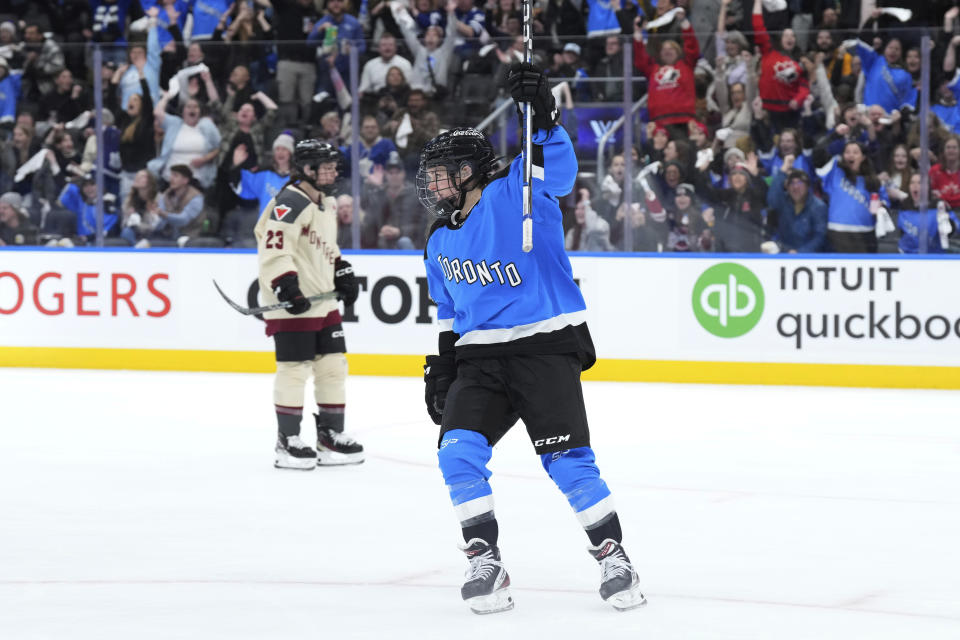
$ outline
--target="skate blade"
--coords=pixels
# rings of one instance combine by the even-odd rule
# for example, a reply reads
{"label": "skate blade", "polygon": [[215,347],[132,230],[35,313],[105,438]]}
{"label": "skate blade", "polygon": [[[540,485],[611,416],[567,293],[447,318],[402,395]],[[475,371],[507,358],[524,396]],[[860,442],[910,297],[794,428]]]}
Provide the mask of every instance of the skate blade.
{"label": "skate blade", "polygon": [[295,458],[288,456],[276,457],[274,465],[277,469],[291,470],[308,471],[313,470],[316,466],[316,460],[312,458]]}
{"label": "skate blade", "polygon": [[607,600],[615,609],[622,612],[637,608],[646,605],[646,598],[637,585],[633,585],[631,588],[612,595]]}
{"label": "skate blade", "polygon": [[491,594],[483,596],[476,596],[467,600],[466,601],[470,608],[475,614],[484,615],[510,610],[514,608],[514,601],[508,589],[504,588],[495,591]]}
{"label": "skate blade", "polygon": [[348,454],[325,450],[318,450],[316,464],[318,466],[336,466],[358,464],[364,463],[365,459],[364,452]]}

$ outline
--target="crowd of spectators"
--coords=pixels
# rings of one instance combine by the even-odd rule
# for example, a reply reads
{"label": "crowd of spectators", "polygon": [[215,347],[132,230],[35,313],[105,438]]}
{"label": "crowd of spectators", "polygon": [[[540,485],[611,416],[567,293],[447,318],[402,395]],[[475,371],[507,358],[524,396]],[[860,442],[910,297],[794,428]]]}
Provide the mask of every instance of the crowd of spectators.
{"label": "crowd of spectators", "polygon": [[[68,246],[93,242],[99,231],[119,246],[253,246],[252,228],[262,208],[288,179],[295,140],[317,136],[344,151],[337,198],[341,246],[386,249],[421,249],[430,223],[412,185],[422,144],[452,125],[474,125],[506,99],[502,87],[508,67],[523,56],[521,0],[10,0],[0,12],[0,245],[42,244]],[[636,128],[632,150],[616,149],[596,168],[583,160],[577,188],[563,199],[569,251],[944,252],[959,225],[953,211],[960,206],[960,77],[955,60],[960,34],[956,0],[923,3],[808,0],[537,0],[533,9],[536,60],[556,84],[562,107],[622,104],[624,97],[646,100],[644,126]],[[921,36],[934,38],[929,77],[932,107],[927,118],[929,172],[920,174]],[[352,143],[356,134],[360,191],[351,192]],[[359,84],[350,91],[350,53],[359,56]],[[634,83],[623,81],[624,55],[632,56]],[[358,106],[359,122],[351,122],[352,106]]]}

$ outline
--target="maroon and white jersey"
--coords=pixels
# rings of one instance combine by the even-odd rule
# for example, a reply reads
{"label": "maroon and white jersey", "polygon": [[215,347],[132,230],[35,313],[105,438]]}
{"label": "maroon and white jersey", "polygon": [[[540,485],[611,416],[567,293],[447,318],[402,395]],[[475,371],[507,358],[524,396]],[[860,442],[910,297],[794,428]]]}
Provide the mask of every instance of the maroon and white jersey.
{"label": "maroon and white jersey", "polygon": [[[302,294],[307,297],[334,291],[334,262],[341,254],[336,242],[337,231],[336,200],[328,195],[323,198],[321,205],[317,205],[301,190],[295,186],[286,186],[263,210],[254,230],[257,242],[261,303],[267,305],[279,303],[274,291],[275,282],[286,273],[297,273]],[[267,325],[267,334],[271,335],[277,331],[315,331],[340,321],[339,308],[336,299],[317,301],[303,314],[293,315],[284,310],[271,311],[264,314]]]}

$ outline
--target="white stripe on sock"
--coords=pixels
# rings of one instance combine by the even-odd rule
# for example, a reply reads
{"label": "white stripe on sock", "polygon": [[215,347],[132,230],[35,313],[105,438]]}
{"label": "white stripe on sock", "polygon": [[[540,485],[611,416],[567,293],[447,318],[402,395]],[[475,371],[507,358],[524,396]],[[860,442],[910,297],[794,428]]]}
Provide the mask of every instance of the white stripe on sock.
{"label": "white stripe on sock", "polygon": [[579,521],[583,527],[588,529],[615,511],[612,495],[609,495],[591,506],[581,511],[576,514]]}
{"label": "white stripe on sock", "polygon": [[493,511],[494,507],[493,497],[492,493],[454,506],[455,512],[458,518],[461,522],[474,518],[485,513]]}

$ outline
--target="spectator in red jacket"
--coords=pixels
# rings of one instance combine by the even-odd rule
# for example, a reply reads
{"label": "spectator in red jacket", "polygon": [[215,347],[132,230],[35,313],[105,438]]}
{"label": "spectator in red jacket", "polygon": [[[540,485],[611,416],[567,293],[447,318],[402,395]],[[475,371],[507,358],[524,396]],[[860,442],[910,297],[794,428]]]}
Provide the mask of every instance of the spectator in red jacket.
{"label": "spectator in red jacket", "polygon": [[786,29],[781,36],[781,50],[774,49],[764,23],[762,12],[762,0],[754,0],[752,20],[755,32],[754,38],[761,51],[761,73],[759,81],[759,95],[763,101],[763,108],[768,112],[771,124],[776,133],[785,128],[800,128],[800,114],[804,101],[810,93],[809,86],[804,67],[785,52],[793,52],[796,48],[796,37],[792,29]]}
{"label": "spectator in red jacket", "polygon": [[946,139],[943,145],[942,162],[931,167],[929,171],[930,181],[930,187],[934,196],[946,202],[950,209],[960,208],[960,137],[953,135]]}
{"label": "spectator in red jacket", "polygon": [[696,101],[694,67],[700,55],[699,46],[692,27],[681,10],[681,26],[684,44],[683,51],[674,39],[661,43],[658,64],[649,55],[643,42],[641,28],[642,18],[636,18],[634,25],[634,66],[648,78],[648,107],[651,120],[667,128],[672,139],[686,138],[688,133],[686,123],[696,117]]}

